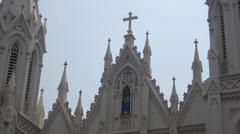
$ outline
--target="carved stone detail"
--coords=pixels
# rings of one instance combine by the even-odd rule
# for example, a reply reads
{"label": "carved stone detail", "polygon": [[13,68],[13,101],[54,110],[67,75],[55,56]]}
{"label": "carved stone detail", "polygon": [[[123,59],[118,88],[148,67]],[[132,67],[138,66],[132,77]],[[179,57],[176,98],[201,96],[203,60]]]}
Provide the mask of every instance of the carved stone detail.
{"label": "carved stone detail", "polygon": [[232,76],[225,76],[225,77],[221,79],[221,83],[219,84],[221,84],[221,88],[223,91],[227,90],[240,89],[240,75],[236,75]]}
{"label": "carved stone detail", "polygon": [[36,133],[39,131],[39,128],[37,127],[28,120],[23,117],[22,115],[18,114],[17,119],[17,128],[23,131],[27,134],[31,134]]}

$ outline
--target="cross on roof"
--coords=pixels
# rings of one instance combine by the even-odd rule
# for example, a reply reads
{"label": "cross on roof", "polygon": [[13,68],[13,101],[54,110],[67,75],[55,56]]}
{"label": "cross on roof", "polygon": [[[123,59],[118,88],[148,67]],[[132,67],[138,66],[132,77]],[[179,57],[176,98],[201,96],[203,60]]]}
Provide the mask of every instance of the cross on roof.
{"label": "cross on roof", "polygon": [[175,76],[174,75],[172,79],[174,83],[176,80]]}
{"label": "cross on roof", "polygon": [[148,30],[146,33],[146,37],[148,38],[149,34]]}
{"label": "cross on roof", "polygon": [[81,96],[82,96],[82,92],[83,93],[81,89],[79,93],[80,95]]}
{"label": "cross on roof", "polygon": [[199,42],[198,41],[196,38],[194,42],[195,46],[197,46]]}
{"label": "cross on roof", "polygon": [[128,21],[129,22],[128,27],[128,32],[127,30],[128,34],[130,34],[132,33],[131,26],[132,28],[132,20],[137,19],[139,18],[136,16],[132,16],[132,12],[129,12],[129,17],[128,18],[124,18],[123,21]]}

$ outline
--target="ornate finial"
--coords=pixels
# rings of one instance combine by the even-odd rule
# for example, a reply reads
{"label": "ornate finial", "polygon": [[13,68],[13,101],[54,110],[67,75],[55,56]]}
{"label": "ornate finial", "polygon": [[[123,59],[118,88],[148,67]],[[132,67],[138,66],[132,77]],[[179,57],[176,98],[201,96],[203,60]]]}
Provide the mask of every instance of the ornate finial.
{"label": "ornate finial", "polygon": [[108,37],[108,45],[110,45],[111,41],[110,37],[109,39]]}
{"label": "ornate finial", "polygon": [[128,32],[127,30],[128,34],[131,34],[132,32],[132,28],[131,30],[132,24],[132,20],[137,19],[139,18],[136,16],[132,16],[132,12],[129,12],[129,17],[128,18],[124,18],[123,21],[128,21],[129,22],[128,27]]}
{"label": "ornate finial", "polygon": [[41,91],[41,95],[43,95],[44,89],[42,88],[39,90]]}
{"label": "ornate finial", "polygon": [[176,79],[174,75],[172,79],[173,81],[175,84]]}
{"label": "ornate finial", "polygon": [[194,42],[195,46],[197,46],[199,42],[198,41],[196,38]]}
{"label": "ornate finial", "polygon": [[65,61],[64,66],[66,68],[68,64],[67,61]]}
{"label": "ornate finial", "polygon": [[79,95],[82,96],[82,92],[83,94],[82,90],[80,90]]}
{"label": "ornate finial", "polygon": [[149,36],[149,32],[147,30],[146,35],[147,39]]}

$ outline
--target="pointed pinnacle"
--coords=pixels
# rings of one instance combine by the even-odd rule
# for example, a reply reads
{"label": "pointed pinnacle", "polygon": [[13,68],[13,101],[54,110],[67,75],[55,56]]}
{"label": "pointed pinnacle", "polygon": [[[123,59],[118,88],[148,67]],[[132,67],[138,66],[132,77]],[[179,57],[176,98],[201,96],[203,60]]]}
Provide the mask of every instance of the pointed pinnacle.
{"label": "pointed pinnacle", "polygon": [[200,61],[198,50],[198,43],[199,43],[197,39],[196,38],[194,42],[195,46],[195,50],[194,57],[194,61]]}

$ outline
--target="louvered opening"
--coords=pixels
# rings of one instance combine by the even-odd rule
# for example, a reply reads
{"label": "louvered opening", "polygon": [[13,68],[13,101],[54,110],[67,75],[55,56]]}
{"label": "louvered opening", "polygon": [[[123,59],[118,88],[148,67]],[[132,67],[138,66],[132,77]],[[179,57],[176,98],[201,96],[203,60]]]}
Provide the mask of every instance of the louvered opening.
{"label": "louvered opening", "polygon": [[27,80],[26,85],[25,96],[24,100],[25,98],[24,105],[24,113],[27,114],[28,114],[29,110],[29,99],[31,84],[32,71],[33,67],[33,59],[34,61],[33,56],[32,54],[31,59],[29,63]]}
{"label": "louvered opening", "polygon": [[13,46],[11,50],[9,63],[8,68],[6,82],[5,80],[5,85],[7,85],[10,79],[13,72],[14,71],[15,71],[17,63],[18,54],[19,50],[18,46],[18,42],[16,42],[14,46]]}

